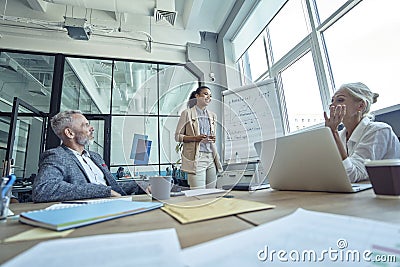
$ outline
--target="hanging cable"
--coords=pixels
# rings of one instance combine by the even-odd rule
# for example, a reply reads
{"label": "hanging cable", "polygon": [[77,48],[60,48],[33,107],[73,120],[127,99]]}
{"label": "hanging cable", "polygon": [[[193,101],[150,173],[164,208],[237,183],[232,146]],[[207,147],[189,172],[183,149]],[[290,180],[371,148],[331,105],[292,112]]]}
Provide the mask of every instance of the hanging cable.
{"label": "hanging cable", "polygon": [[122,30],[122,13],[120,13],[119,16],[119,26],[118,31],[121,32]]}
{"label": "hanging cable", "polygon": [[3,21],[6,13],[7,5],[7,2],[9,1],[5,0],[5,3],[3,13]]}

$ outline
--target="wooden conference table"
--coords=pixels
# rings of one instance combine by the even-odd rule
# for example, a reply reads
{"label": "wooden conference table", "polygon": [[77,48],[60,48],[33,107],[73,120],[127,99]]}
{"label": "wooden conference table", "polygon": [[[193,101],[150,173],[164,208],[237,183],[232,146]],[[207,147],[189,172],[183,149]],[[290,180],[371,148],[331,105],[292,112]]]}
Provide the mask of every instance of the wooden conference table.
{"label": "wooden conference table", "polygon": [[[253,192],[233,191],[228,193],[236,198],[250,200],[276,205],[274,209],[252,212],[183,225],[160,209],[108,221],[75,229],[68,237],[77,237],[102,234],[121,233],[169,228],[175,228],[182,248],[188,247],[241,231],[280,218],[293,212],[298,208],[366,218],[386,222],[400,224],[400,199],[382,199],[376,198],[372,189],[357,193],[346,194],[315,192],[276,191],[269,189]],[[0,220],[0,264],[14,257],[44,240],[8,242],[3,242],[4,239],[34,228],[31,226],[22,224],[16,219]],[[11,210],[16,214],[26,211],[40,209],[47,207],[55,203],[42,203],[38,204],[28,203],[10,204]],[[219,195],[214,194],[188,198],[183,196],[171,198],[168,202],[175,203],[203,198],[215,198]],[[136,197],[143,198],[143,196],[133,196],[134,201]]]}

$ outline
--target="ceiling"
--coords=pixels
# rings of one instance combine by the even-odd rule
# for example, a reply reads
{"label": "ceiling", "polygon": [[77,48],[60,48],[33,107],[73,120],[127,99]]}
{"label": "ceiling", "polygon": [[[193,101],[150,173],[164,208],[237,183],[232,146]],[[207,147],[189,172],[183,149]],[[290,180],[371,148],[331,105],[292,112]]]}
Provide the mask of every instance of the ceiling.
{"label": "ceiling", "polygon": [[[206,32],[219,33],[236,0],[226,0],[222,1],[210,0],[10,0],[0,3],[0,23],[1,27],[0,36],[20,30],[31,30],[28,34],[39,35],[47,31],[54,32],[54,38],[69,39],[64,28],[65,17],[76,18],[85,18],[92,30],[92,34],[114,36],[121,34],[143,33],[142,38],[146,39],[147,34],[153,36],[155,41],[168,42],[184,45],[188,42],[194,42],[193,35],[200,40],[200,32]],[[32,101],[34,105],[45,111],[50,96],[52,67],[53,63],[49,61],[50,57],[38,55],[30,56],[26,54],[3,52],[0,57],[0,98],[7,101],[7,107],[12,101],[12,97],[15,96]],[[110,81],[104,78],[110,75],[108,70],[104,68],[101,60],[80,63],[88,69],[94,69],[90,64],[95,63],[99,65],[99,71],[102,75],[93,76],[93,84],[100,88],[104,82],[109,88]],[[175,13],[176,17],[173,22],[166,20],[156,21],[154,14],[157,10],[167,10]],[[134,86],[127,81],[122,83],[131,87]],[[90,88],[85,87],[90,96]],[[83,78],[79,78],[82,83]],[[78,71],[74,73],[83,73]],[[136,79],[136,83],[140,80]]]}
{"label": "ceiling", "polygon": [[[44,26],[53,26],[57,22],[64,22],[64,16],[78,18],[86,18],[88,22],[92,22],[94,28],[94,32],[102,30],[130,31],[136,27],[143,31],[150,32],[148,21],[152,21],[152,27],[163,26],[169,26],[181,31],[186,30],[199,32],[204,31],[209,32],[218,33],[226,19],[236,0],[225,0],[221,1],[211,0],[108,0],[12,0],[0,8],[5,16],[9,17],[15,21],[15,17],[23,18],[20,22],[24,19],[31,19],[30,23],[40,22],[42,26],[46,21],[50,24]],[[167,13],[164,20],[157,21],[154,17],[157,10],[170,11],[176,14],[176,18],[172,26],[168,21],[169,16]],[[146,27],[140,29],[142,22]]]}

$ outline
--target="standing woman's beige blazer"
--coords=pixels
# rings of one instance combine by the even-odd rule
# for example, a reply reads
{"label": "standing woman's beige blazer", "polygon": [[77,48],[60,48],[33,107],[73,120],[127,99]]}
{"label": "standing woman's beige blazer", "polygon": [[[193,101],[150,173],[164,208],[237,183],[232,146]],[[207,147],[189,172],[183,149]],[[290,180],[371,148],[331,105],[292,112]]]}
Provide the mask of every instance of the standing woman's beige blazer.
{"label": "standing woman's beige blazer", "polygon": [[[184,142],[183,141],[183,136],[195,136],[200,135],[198,116],[196,111],[196,107],[194,106],[183,111],[178,122],[175,134],[175,139],[177,142],[183,142],[182,158],[182,163],[181,170],[190,173],[195,174],[197,171],[197,164],[196,164],[199,154],[199,142]],[[211,143],[212,151],[217,172],[223,172],[222,167],[219,156],[216,149],[215,143]],[[211,128],[211,134],[215,135],[215,131],[217,122],[217,118],[216,114],[207,110],[209,116],[209,120]]]}

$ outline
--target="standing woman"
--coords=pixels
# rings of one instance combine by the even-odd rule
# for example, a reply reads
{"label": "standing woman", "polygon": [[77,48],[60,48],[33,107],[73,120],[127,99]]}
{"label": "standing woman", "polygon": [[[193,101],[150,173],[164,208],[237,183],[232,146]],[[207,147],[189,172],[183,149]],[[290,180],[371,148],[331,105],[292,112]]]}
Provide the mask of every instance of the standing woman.
{"label": "standing woman", "polygon": [[[385,123],[372,121],[372,116],[368,116],[371,104],[375,103],[379,95],[370,91],[370,89],[364,84],[359,82],[355,83],[343,84],[336,92],[332,98],[332,102],[330,106],[330,118],[324,112],[325,122],[325,126],[329,127],[331,130],[343,161],[344,166],[351,182],[356,182],[369,179],[364,163],[365,159],[378,160],[400,158],[400,145],[397,137],[390,126]],[[341,122],[345,127],[339,132],[338,127]]]}
{"label": "standing woman", "polygon": [[182,170],[188,173],[188,182],[191,189],[196,188],[216,188],[217,172],[222,172],[222,168],[216,148],[215,143],[215,132],[217,121],[216,114],[206,109],[211,100],[211,90],[206,86],[201,86],[191,93],[188,103],[188,108],[182,112],[175,133],[175,140],[178,142],[183,142],[182,161],[181,171]]}

